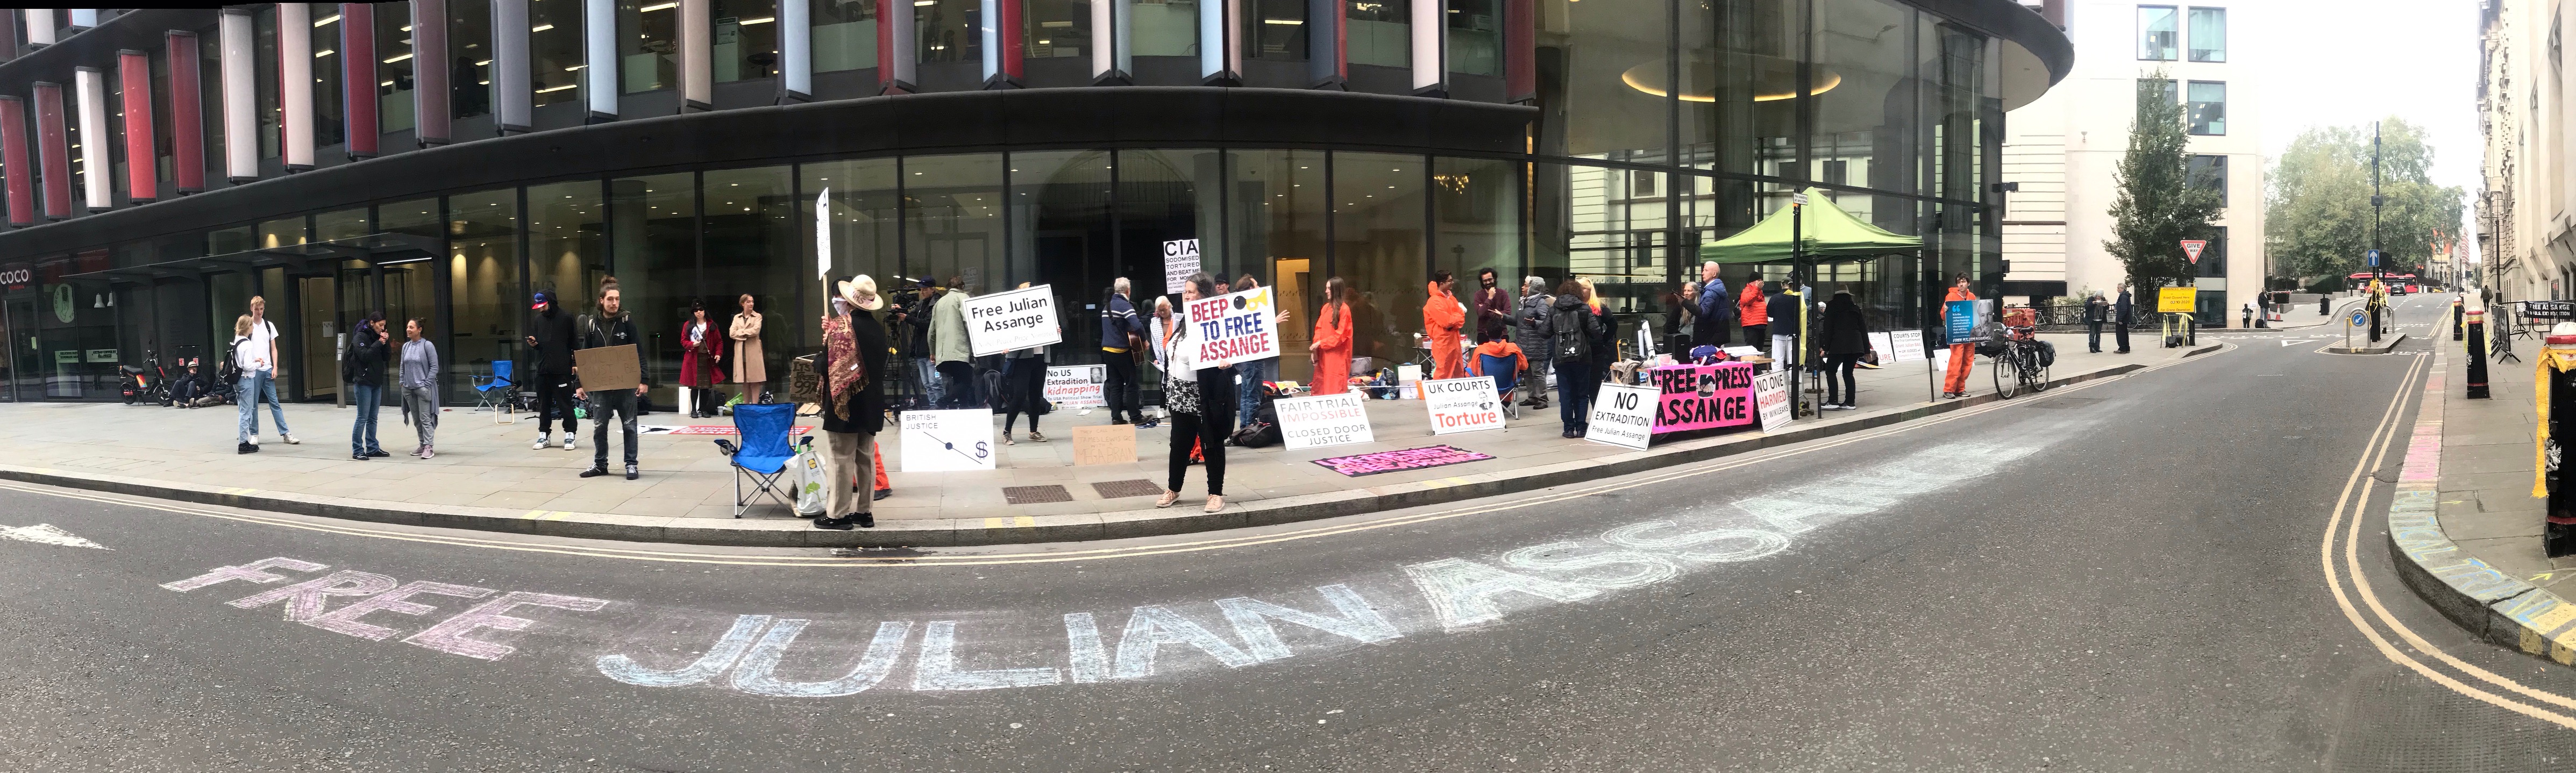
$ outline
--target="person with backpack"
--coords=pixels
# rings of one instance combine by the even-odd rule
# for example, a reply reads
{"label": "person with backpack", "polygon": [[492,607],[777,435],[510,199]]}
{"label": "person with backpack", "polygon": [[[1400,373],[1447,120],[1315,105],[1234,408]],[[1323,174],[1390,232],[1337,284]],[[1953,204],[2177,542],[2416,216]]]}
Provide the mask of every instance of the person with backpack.
{"label": "person with backpack", "polygon": [[1600,336],[1600,319],[1585,301],[1583,286],[1576,279],[1568,278],[1561,283],[1550,308],[1551,341],[1550,350],[1555,362],[1560,416],[1564,438],[1581,438],[1588,428],[1588,411],[1592,388],[1599,380],[1599,374],[1592,371],[1592,356],[1596,341]]}
{"label": "person with backpack", "polygon": [[351,390],[351,403],[355,411],[352,432],[352,459],[358,461],[391,456],[378,445],[377,433],[383,394],[383,380],[389,347],[382,314],[378,311],[364,320],[351,332],[348,350],[342,355],[341,377]]}
{"label": "person with backpack", "polygon": [[1527,377],[1532,383],[1528,391],[1529,396],[1520,403],[1523,407],[1544,410],[1549,405],[1544,381],[1552,371],[1554,361],[1552,340],[1551,309],[1555,299],[1546,292],[1545,279],[1534,275],[1525,277],[1522,296],[1515,314],[1513,337],[1528,361]]}
{"label": "person with backpack", "polygon": [[560,308],[560,300],[552,289],[535,292],[531,308],[533,312],[525,342],[533,351],[537,415],[540,433],[531,449],[543,449],[549,446],[553,423],[559,416],[564,432],[561,448],[575,450],[577,387],[575,383],[573,350],[577,347],[574,326],[574,315]]}
{"label": "person with backpack", "polygon": [[[619,422],[622,433],[625,480],[639,479],[636,405],[648,388],[640,379],[632,391],[618,389],[593,393],[573,382],[574,399],[587,400],[594,425],[594,465],[579,475],[584,478],[607,476],[608,427],[613,415]],[[608,277],[602,280],[598,294],[599,311],[598,315],[582,315],[576,323],[581,348],[634,345],[641,341],[640,333],[629,315],[622,311],[622,298],[616,278]],[[567,409],[565,449],[573,448],[569,417],[571,412]],[[576,373],[568,375],[567,379],[578,377]]]}
{"label": "person with backpack", "polygon": [[1313,362],[1313,373],[1310,393],[1314,395],[1342,394],[1348,390],[1353,342],[1353,316],[1347,298],[1347,284],[1343,278],[1336,276],[1325,282],[1322,308],[1318,312],[1309,349]]}

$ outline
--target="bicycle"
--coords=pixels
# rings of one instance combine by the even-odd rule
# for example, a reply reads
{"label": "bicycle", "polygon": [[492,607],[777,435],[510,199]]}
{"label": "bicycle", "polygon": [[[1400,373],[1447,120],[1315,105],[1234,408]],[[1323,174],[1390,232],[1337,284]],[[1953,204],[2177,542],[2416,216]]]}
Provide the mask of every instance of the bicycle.
{"label": "bicycle", "polygon": [[2022,391],[2037,393],[2048,388],[2050,365],[2043,361],[2040,345],[2035,336],[2035,328],[2028,326],[2006,326],[1997,351],[1991,355],[1994,365],[1991,369],[1997,392],[2003,399],[2009,399]]}

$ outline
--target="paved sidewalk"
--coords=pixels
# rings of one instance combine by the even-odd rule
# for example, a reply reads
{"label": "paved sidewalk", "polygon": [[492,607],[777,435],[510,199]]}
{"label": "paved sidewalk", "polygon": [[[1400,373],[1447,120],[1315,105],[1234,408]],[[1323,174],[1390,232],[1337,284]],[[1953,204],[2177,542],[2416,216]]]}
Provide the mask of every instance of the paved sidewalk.
{"label": "paved sidewalk", "polygon": [[[1153,486],[1164,480],[1168,429],[1138,430],[1137,463],[1072,466],[1071,427],[1106,424],[1106,412],[1059,411],[1044,422],[1051,442],[1000,447],[999,469],[987,472],[902,473],[896,432],[879,435],[896,493],[876,504],[877,530],[819,531],[766,499],[741,519],[732,518],[733,472],[707,436],[644,435],[640,479],[576,477],[592,458],[590,423],[582,423],[579,450],[531,450],[536,423],[525,414],[502,426],[493,414],[452,407],[442,414],[437,459],[422,461],[400,454],[416,444],[396,409],[383,412],[379,442],[398,456],[362,462],[349,459],[350,410],[323,405],[288,405],[287,413],[303,444],[283,445],[271,425],[258,454],[234,454],[235,408],[185,410],[105,404],[0,404],[0,440],[13,449],[0,478],[362,520],[634,540],[749,545],[946,545],[1079,540],[1197,531],[1328,517],[1575,483],[1918,418],[1994,399],[1989,364],[1981,359],[1971,379],[1972,399],[1932,402],[1938,376],[1918,362],[1859,372],[1861,411],[1829,412],[1768,435],[1753,429],[1665,443],[1643,452],[1562,436],[1556,410],[1528,410],[1502,430],[1432,437],[1421,401],[1370,401],[1375,443],[1303,450],[1228,448],[1227,512],[1203,516],[1204,469],[1191,470],[1180,507],[1152,509]],[[1322,458],[1444,444],[1491,455],[1493,460],[1349,478],[1312,463]],[[2062,382],[2114,375],[2216,348],[2163,349],[2143,345],[2130,355],[2085,353],[2081,335],[2049,335],[2060,353],[2051,375]],[[645,426],[730,425],[660,412],[643,418]],[[1094,487],[1124,482],[1129,491]]]}

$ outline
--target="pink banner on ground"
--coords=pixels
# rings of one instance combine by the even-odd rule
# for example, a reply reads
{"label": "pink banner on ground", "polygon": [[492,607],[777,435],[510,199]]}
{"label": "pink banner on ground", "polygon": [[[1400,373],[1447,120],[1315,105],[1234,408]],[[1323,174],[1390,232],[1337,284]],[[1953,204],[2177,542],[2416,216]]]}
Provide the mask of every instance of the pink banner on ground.
{"label": "pink banner on ground", "polygon": [[1447,445],[1434,446],[1313,460],[1315,464],[1346,476],[1359,476],[1440,466],[1493,459],[1492,456]]}
{"label": "pink banner on ground", "polygon": [[1746,363],[1725,363],[1714,365],[1677,365],[1654,368],[1647,371],[1649,382],[1661,391],[1653,432],[1664,433],[1748,425],[1755,422],[1753,379],[1754,366]]}

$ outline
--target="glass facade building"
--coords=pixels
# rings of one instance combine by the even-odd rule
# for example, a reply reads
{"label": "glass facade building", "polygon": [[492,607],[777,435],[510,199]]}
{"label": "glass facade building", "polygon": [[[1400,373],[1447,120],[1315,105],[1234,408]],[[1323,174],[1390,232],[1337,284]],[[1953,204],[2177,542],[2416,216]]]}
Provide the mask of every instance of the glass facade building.
{"label": "glass facade building", "polygon": [[[2005,0],[1453,0],[1436,15],[1409,2],[1289,3],[840,2],[836,0],[418,0],[307,9],[311,46],[280,46],[272,6],[107,12],[100,26],[0,63],[0,119],[30,122],[0,137],[47,137],[44,110],[8,108],[81,66],[104,66],[116,94],[119,50],[148,57],[149,127],[107,105],[113,186],[56,209],[53,197],[97,191],[76,163],[68,186],[45,180],[43,160],[2,168],[9,228],[0,239],[0,326],[7,343],[0,399],[113,399],[117,364],[217,353],[252,295],[263,296],[287,340],[281,394],[331,400],[335,335],[370,312],[421,320],[448,360],[450,400],[469,401],[468,376],[522,357],[529,294],[547,289],[586,309],[600,277],[616,276],[646,338],[647,381],[676,382],[680,323],[692,301],[729,312],[745,292],[772,313],[763,341],[773,371],[819,347],[817,257],[836,275],[870,273],[890,296],[923,276],[979,293],[1050,284],[1069,315],[1057,365],[1099,361],[1097,308],[1113,279],[1130,278],[1139,297],[1163,293],[1163,243],[1196,238],[1207,270],[1279,288],[1291,350],[1306,338],[1324,281],[1341,276],[1377,314],[1362,339],[1389,356],[1409,352],[1431,272],[1495,269],[1512,288],[1524,277],[1590,277],[1631,325],[1696,268],[1698,248],[1752,224],[1810,186],[1879,227],[1925,238],[1923,251],[1824,268],[1816,284],[1853,283],[1881,326],[1922,325],[1943,276],[1965,272],[1991,288],[2002,282],[1996,187],[2004,111],[2038,97],[2072,65],[2064,33]],[[313,57],[314,99],[280,97],[281,51]],[[1727,267],[1728,285],[1787,269]],[[617,35],[582,36],[586,19],[613,20]],[[815,255],[819,205],[832,255]],[[1303,358],[1289,357],[1281,377],[1305,381]]]}

